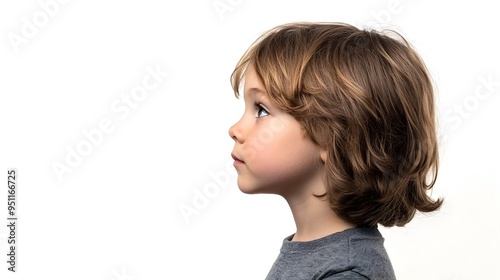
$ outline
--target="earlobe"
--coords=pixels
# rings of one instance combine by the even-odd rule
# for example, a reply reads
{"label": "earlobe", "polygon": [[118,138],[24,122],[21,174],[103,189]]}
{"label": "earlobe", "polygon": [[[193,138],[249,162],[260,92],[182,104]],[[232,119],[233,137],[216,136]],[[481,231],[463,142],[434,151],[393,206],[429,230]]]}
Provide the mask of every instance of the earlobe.
{"label": "earlobe", "polygon": [[322,148],[321,150],[320,148],[320,157],[322,162],[325,163],[326,163],[328,152],[327,154],[327,150]]}

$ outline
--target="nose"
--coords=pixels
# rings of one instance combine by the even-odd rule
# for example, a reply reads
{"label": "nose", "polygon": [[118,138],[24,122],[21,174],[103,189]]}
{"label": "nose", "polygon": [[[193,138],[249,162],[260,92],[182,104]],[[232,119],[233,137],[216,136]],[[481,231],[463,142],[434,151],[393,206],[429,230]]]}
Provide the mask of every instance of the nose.
{"label": "nose", "polygon": [[229,128],[229,136],[234,140],[238,142],[243,143],[244,141],[243,133],[241,125],[241,120],[239,120],[239,121]]}

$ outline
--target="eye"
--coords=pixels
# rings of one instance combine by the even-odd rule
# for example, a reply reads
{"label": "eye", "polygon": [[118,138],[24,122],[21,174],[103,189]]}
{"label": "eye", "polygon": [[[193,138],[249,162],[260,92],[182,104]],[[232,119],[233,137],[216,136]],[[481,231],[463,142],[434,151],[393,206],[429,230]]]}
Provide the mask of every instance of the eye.
{"label": "eye", "polygon": [[257,118],[265,117],[265,116],[269,115],[269,112],[260,104],[256,103],[255,106],[257,113]]}

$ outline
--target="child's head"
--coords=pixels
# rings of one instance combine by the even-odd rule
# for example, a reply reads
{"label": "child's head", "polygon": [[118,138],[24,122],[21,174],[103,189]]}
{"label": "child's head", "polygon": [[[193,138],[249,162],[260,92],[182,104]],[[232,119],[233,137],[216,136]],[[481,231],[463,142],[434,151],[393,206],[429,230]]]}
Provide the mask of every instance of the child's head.
{"label": "child's head", "polygon": [[327,193],[317,193],[318,199],[326,199],[335,213],[346,221],[358,225],[402,226],[412,219],[416,211],[430,212],[439,208],[443,200],[434,201],[426,194],[436,180],[438,164],[438,149],[435,120],[433,87],[426,68],[419,56],[400,35],[396,39],[377,31],[360,30],[350,25],[339,23],[294,23],[276,27],[261,36],[242,57],[231,76],[231,80],[236,96],[240,96],[240,87],[250,70],[263,88],[265,98],[283,113],[292,117],[299,123],[304,136],[324,152],[320,159],[324,168],[323,183]]}

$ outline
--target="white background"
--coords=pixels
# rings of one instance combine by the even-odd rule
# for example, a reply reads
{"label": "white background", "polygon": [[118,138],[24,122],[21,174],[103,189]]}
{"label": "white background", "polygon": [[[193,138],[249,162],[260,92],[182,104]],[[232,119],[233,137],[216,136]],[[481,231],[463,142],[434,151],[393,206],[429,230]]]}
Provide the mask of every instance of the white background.
{"label": "white background", "polygon": [[[243,102],[234,98],[228,79],[238,59],[259,34],[276,25],[293,21],[344,21],[360,27],[390,27],[402,33],[415,47],[426,62],[437,86],[441,142],[441,169],[432,196],[447,199],[441,211],[427,216],[419,215],[404,228],[381,228],[398,279],[500,279],[498,264],[500,260],[500,168],[500,125],[499,16],[491,1],[471,1],[467,4],[439,1],[248,1],[244,0],[168,1],[72,1],[50,6],[49,17],[42,7],[47,1],[2,1],[0,5],[0,169],[3,175],[0,202],[0,279],[264,279],[278,252],[283,238],[295,230],[289,208],[281,197],[267,195],[244,195],[238,191],[230,157],[233,143],[226,131],[242,114]],[[18,230],[17,273],[7,272],[7,168],[18,168]],[[104,119],[114,127],[78,161],[59,180],[52,165],[65,164],[69,153],[87,140],[82,131],[95,131]],[[121,95],[129,97],[148,75],[147,67],[170,73],[125,115],[112,108],[113,104],[123,106]],[[184,218],[178,207],[197,207],[196,213]],[[199,197],[205,189],[212,196],[204,201]]]}

